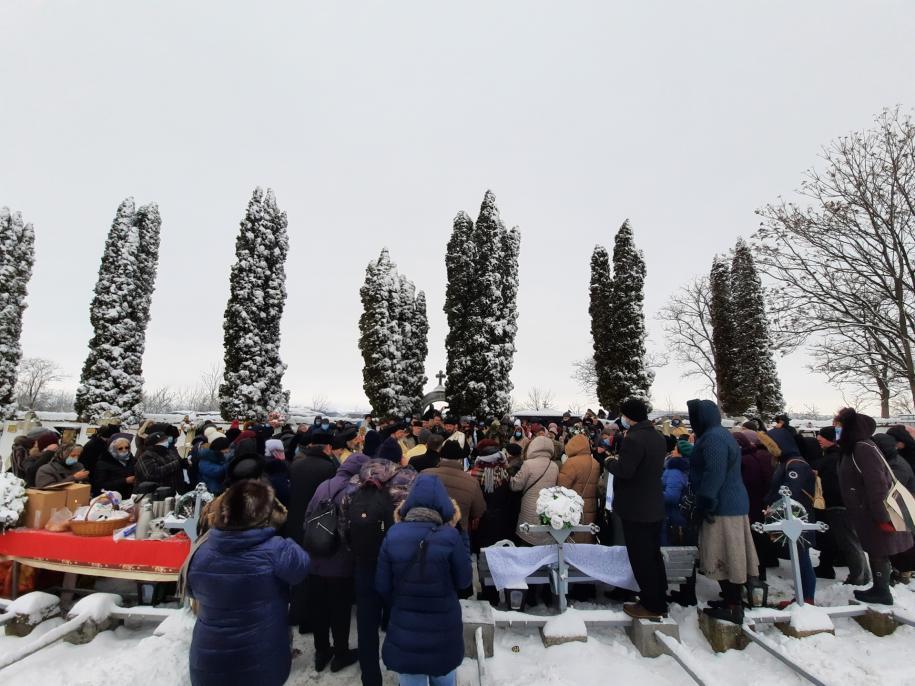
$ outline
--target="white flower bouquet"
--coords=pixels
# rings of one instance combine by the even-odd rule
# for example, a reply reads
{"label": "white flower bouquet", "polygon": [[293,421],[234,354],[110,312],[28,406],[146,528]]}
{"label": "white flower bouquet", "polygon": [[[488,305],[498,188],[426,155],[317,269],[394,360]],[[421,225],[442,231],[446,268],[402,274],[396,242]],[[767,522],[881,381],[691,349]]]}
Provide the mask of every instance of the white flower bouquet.
{"label": "white flower bouquet", "polygon": [[25,482],[11,473],[0,473],[0,533],[17,525],[24,509],[27,498],[25,490]]}
{"label": "white flower bouquet", "polygon": [[554,529],[559,530],[579,525],[583,512],[583,498],[574,491],[560,486],[546,488],[541,491],[536,504],[536,511],[542,523],[550,526]]}

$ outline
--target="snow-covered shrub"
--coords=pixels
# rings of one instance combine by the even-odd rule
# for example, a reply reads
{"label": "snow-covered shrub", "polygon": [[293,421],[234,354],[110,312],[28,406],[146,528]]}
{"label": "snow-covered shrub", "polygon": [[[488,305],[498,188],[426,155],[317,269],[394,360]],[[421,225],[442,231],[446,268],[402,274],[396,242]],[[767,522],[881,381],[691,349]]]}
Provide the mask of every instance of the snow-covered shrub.
{"label": "snow-covered shrub", "polygon": [[25,490],[25,481],[8,472],[0,474],[0,532],[17,525],[25,506],[27,498]]}

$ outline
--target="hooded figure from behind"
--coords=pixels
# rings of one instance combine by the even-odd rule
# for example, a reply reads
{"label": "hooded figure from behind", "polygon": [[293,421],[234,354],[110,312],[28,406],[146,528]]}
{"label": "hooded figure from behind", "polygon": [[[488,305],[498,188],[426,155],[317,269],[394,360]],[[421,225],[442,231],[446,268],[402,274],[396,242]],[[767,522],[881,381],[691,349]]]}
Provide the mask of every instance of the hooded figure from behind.
{"label": "hooded figure from behind", "polygon": [[290,539],[275,536],[277,512],[273,490],[270,485],[258,480],[243,480],[230,487],[222,496],[214,520],[214,526],[192,554],[187,573],[187,592],[197,602],[197,617],[190,649],[190,665],[191,681],[194,686],[245,686],[256,683],[266,686],[280,686],[288,678],[291,665],[291,645],[286,619],[291,586],[305,579],[308,568],[308,555]]}
{"label": "hooded figure from behind", "polygon": [[409,495],[400,508],[401,521],[393,526],[384,539],[376,572],[376,588],[391,606],[391,615],[382,651],[383,661],[388,668],[401,674],[440,676],[448,675],[460,665],[464,657],[462,616],[457,592],[473,583],[470,556],[461,536],[451,523],[455,517],[455,509],[442,482],[436,476],[421,474],[416,479]]}

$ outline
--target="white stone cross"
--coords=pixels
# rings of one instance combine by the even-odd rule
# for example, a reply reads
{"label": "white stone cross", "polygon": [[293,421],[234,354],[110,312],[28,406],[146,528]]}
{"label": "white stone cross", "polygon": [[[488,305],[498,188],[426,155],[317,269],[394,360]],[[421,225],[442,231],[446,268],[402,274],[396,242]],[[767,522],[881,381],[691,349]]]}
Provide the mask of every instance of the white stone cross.
{"label": "white stone cross", "polygon": [[796,603],[800,606],[804,606],[804,598],[799,561],[798,542],[805,531],[812,531],[825,532],[830,527],[824,522],[818,522],[812,523],[795,516],[792,505],[797,505],[800,509],[802,516],[806,513],[802,505],[791,499],[791,489],[783,485],[779,490],[782,501],[772,509],[780,509],[783,517],[777,521],[768,523],[754,523],[751,528],[758,533],[780,532],[790,540],[789,550],[794,578]]}

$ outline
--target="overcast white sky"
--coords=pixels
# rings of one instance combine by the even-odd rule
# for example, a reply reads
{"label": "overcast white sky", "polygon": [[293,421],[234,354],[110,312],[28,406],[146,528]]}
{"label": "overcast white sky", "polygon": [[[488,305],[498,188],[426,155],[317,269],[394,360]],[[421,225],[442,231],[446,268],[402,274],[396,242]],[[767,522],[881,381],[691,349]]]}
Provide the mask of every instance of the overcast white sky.
{"label": "overcast white sky", "polygon": [[[505,222],[521,228],[519,327],[513,381],[520,398],[534,385],[553,390],[560,402],[589,403],[570,378],[572,362],[591,353],[587,299],[590,251],[598,241],[608,245],[622,220],[629,217],[648,266],[645,309],[653,350],[665,347],[655,314],[670,294],[758,225],[753,209],[797,187],[804,169],[816,163],[820,145],[863,126],[884,106],[915,104],[915,3],[891,1],[655,2],[362,2],[358,3],[46,1],[4,0],[0,5],[0,204],[19,210],[35,225],[37,257],[22,338],[24,354],[57,360],[75,388],[90,334],[88,308],[105,237],[122,198],[159,202],[163,220],[161,255],[144,367],[148,387],[194,385],[201,370],[222,357],[222,321],[237,228],[254,185],[271,186],[289,219],[288,291],[282,345],[293,401],[304,405],[317,393],[341,409],[365,405],[356,330],[365,265],[386,245],[399,268],[427,293],[430,320],[428,374],[444,366],[444,251],[454,214],[463,208],[476,217],[485,188],[494,190]],[[835,410],[842,396],[805,370],[803,353],[779,362],[788,406]],[[681,406],[699,387],[672,365],[660,370],[652,392],[657,407]]]}

